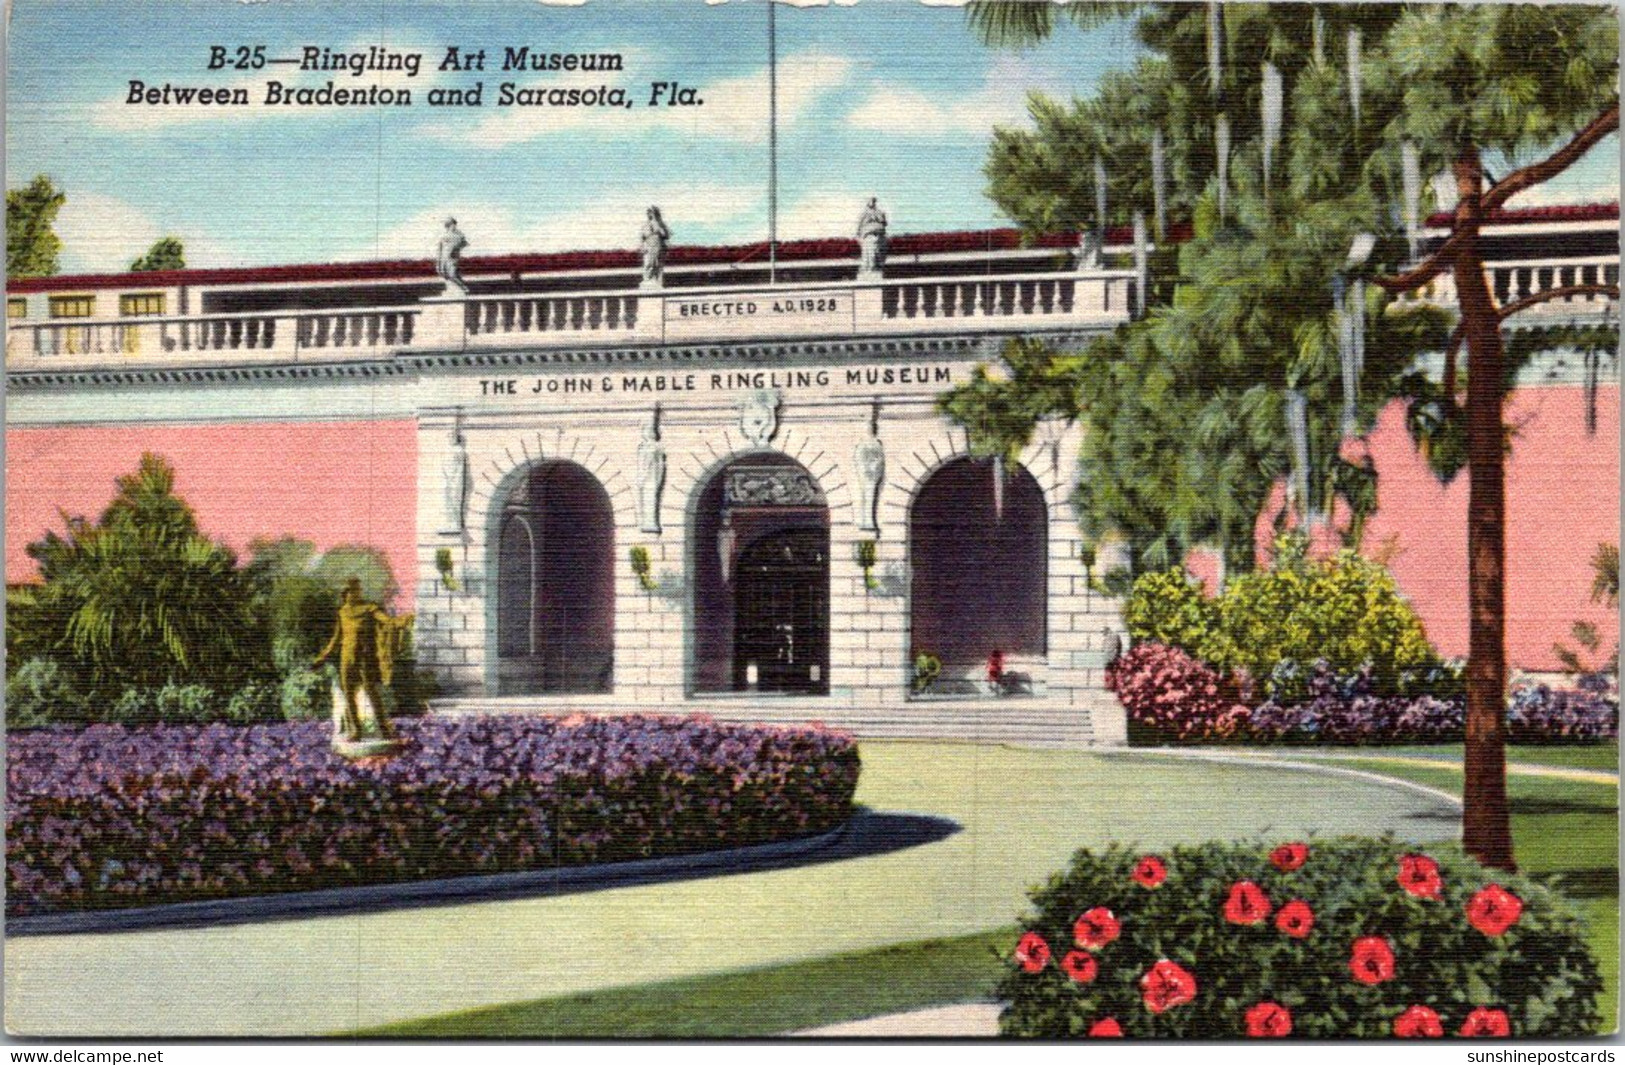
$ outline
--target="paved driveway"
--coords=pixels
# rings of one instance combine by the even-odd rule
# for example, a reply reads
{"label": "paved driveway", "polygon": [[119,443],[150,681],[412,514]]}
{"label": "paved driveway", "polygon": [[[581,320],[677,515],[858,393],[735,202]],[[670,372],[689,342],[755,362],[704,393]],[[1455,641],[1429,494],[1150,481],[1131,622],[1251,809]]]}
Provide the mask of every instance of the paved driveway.
{"label": "paved driveway", "polygon": [[481,1006],[765,965],[906,941],[973,932],[1012,923],[1024,907],[1026,886],[1048,877],[1079,846],[1119,839],[1151,847],[1201,839],[1394,832],[1418,840],[1456,837],[1460,811],[1436,797],[1372,780],[1286,768],[1003,746],[866,742],[859,800],[877,811],[908,812],[952,820],[960,829],[933,842],[841,861],[572,894],[196,929],[7,939],[5,950],[6,1024],[16,1034],[69,1036],[329,1034]]}

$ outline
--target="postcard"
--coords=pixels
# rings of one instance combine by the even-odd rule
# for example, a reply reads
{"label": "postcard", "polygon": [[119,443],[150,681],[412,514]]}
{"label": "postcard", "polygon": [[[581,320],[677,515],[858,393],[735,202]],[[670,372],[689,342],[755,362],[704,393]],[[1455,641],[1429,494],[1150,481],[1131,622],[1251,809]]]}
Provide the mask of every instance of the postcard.
{"label": "postcard", "polygon": [[5,1028],[15,1039],[338,1038],[1582,1039],[1616,1031],[1618,1013],[1619,139],[1616,10],[1572,5],[494,0],[351,5],[298,0],[19,0],[8,7],[5,490],[6,803]]}

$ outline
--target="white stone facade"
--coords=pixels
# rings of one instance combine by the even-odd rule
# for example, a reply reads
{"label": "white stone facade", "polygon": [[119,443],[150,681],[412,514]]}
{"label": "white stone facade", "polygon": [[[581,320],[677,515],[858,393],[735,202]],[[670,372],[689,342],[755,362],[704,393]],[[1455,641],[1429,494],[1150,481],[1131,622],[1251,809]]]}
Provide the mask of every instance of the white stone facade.
{"label": "white stone facade", "polygon": [[[1019,663],[1034,679],[1031,695],[936,701],[915,698],[910,606],[909,523],[914,496],[934,471],[968,453],[966,433],[935,411],[935,398],[987,356],[980,345],[949,344],[901,356],[887,352],[765,362],[747,352],[725,352],[694,366],[652,363],[589,370],[567,363],[451,379],[426,376],[419,387],[417,657],[441,679],[444,709],[512,708],[687,711],[824,720],[861,728],[914,717],[954,734],[954,722],[994,717],[1061,741],[1123,742],[1122,710],[1103,688],[1101,668],[1121,626],[1117,603],[1088,585],[1072,501],[1079,449],[1076,428],[1051,426],[1019,459],[1042,490],[1047,519],[1046,650],[1041,661]],[[694,552],[715,548],[691,542],[699,497],[715,475],[736,460],[766,453],[788,456],[813,475],[829,506],[828,694],[778,696],[697,692],[695,670]],[[614,611],[613,673],[607,693],[501,696],[497,676],[497,521],[510,491],[534,465],[562,460],[581,466],[602,485],[613,513]],[[642,531],[638,517],[638,451],[657,401],[666,466],[658,533]],[[872,424],[886,455],[874,533],[861,530],[854,450]],[[458,461],[453,425],[459,425],[469,473],[465,523],[460,535],[442,530],[443,465]],[[749,442],[741,425],[741,397],[759,382],[778,394],[777,423],[763,448]],[[630,564],[634,546],[649,555],[648,589]],[[859,543],[875,541],[871,583],[859,563]],[[453,563],[449,581],[441,569],[447,551]],[[665,391],[640,387],[651,374]],[[1113,560],[1097,560],[1095,578]]]}

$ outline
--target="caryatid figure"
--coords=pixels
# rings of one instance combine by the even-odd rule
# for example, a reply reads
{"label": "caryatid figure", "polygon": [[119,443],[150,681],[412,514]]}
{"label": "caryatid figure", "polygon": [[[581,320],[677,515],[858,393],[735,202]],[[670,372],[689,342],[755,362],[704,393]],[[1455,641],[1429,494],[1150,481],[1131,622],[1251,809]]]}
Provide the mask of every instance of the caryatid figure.
{"label": "caryatid figure", "polygon": [[860,244],[860,277],[880,277],[886,251],[887,216],[879,209],[877,197],[871,197],[860,218],[857,227],[857,238]]}
{"label": "caryatid figure", "polygon": [[869,434],[857,444],[854,450],[854,464],[858,476],[859,492],[858,527],[863,532],[878,532],[878,501],[879,493],[884,482],[885,462],[884,448],[878,436],[878,410],[871,422]]}
{"label": "caryatid figure", "polygon": [[441,470],[442,482],[442,520],[438,531],[444,535],[460,534],[463,530],[468,480],[468,464],[466,446],[459,422],[454,422],[451,432],[450,446]]}
{"label": "caryatid figure", "polygon": [[640,244],[642,255],[642,286],[651,288],[661,286],[663,279],[663,271],[671,232],[664,222],[658,206],[650,206],[646,213],[646,221],[640,233]]}
{"label": "caryatid figure", "polygon": [[[337,651],[339,656],[333,740],[357,741],[368,735],[387,738],[394,734],[384,708],[383,688],[391,684],[394,661],[414,616],[393,617],[377,604],[364,599],[360,580],[352,577],[343,590],[332,638],[312,663],[318,666]],[[364,716],[361,709],[363,699],[371,711]]]}
{"label": "caryatid figure", "polygon": [[664,448],[659,439],[657,410],[645,427],[642,440],[637,451],[637,466],[638,470],[637,495],[640,530],[647,533],[660,533],[660,498],[666,475],[666,457]]}
{"label": "caryatid figure", "polygon": [[462,251],[469,243],[466,237],[457,227],[455,218],[447,217],[444,222],[444,229],[436,248],[436,272],[446,283],[448,291],[454,288],[463,295],[467,295],[469,291],[460,274],[460,259]]}

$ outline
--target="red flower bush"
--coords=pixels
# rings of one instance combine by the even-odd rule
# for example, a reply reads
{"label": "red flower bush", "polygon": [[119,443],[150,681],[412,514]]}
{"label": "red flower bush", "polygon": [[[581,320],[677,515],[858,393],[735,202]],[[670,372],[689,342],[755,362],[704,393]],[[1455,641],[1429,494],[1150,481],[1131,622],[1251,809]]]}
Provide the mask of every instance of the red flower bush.
{"label": "red flower bush", "polygon": [[1301,939],[1309,935],[1314,925],[1314,914],[1310,906],[1301,899],[1294,899],[1281,908],[1276,917],[1276,927],[1282,932],[1291,937]]}
{"label": "red flower bush", "polygon": [[1510,1025],[1508,1016],[1503,1010],[1480,1007],[1469,1013],[1460,1029],[1459,1035],[1466,1037],[1482,1037],[1502,1038],[1510,1036]]}
{"label": "red flower bush", "polygon": [[1523,909],[1523,901],[1497,884],[1492,883],[1475,894],[1466,906],[1467,919],[1472,926],[1487,936],[1500,936],[1518,921]]}
{"label": "red flower bush", "polygon": [[1080,983],[1088,983],[1094,981],[1098,973],[1098,963],[1092,955],[1084,951],[1074,949],[1061,958],[1060,967],[1073,982]]}
{"label": "red flower bush", "polygon": [[1425,855],[1407,854],[1400,857],[1399,864],[1398,882],[1409,894],[1423,898],[1435,899],[1439,897],[1443,887],[1437,863]]}
{"label": "red flower bush", "polygon": [[1374,985],[1393,979],[1395,974],[1395,957],[1388,943],[1383,937],[1367,936],[1354,940],[1349,964],[1349,968],[1355,980],[1368,985]]}
{"label": "red flower bush", "polygon": [[1091,951],[1098,951],[1117,939],[1120,933],[1121,925],[1109,908],[1097,907],[1088,911],[1078,918],[1074,926],[1074,939],[1078,946]]}
{"label": "red flower bush", "polygon": [[1181,650],[1154,643],[1137,644],[1106,669],[1106,687],[1115,692],[1126,711],[1130,724],[1169,739],[1190,740],[1230,737],[1246,722],[1247,708],[1230,695],[1222,675]]}
{"label": "red flower bush", "polygon": [[[1076,854],[1070,867],[1034,892],[1035,910],[1021,930],[1035,938],[1010,961],[994,996],[1007,1003],[999,1024],[1004,1035],[1062,1039],[1083,1035],[1212,1040],[1248,1036],[1332,1039],[1515,1033],[1525,1039],[1595,1035],[1602,980],[1581,919],[1553,892],[1511,872],[1493,874],[1453,849],[1432,856],[1392,839],[1345,838],[1313,841],[1312,862],[1272,844],[1223,843],[1171,847],[1154,856],[1119,846]],[[1468,915],[1503,925],[1518,924],[1513,935],[1487,935]]]}
{"label": "red flower bush", "polygon": [[1407,1009],[1396,1018],[1393,1025],[1393,1034],[1400,1038],[1436,1038],[1444,1035],[1439,1015],[1433,1010],[1425,1006],[1413,1005]]}
{"label": "red flower bush", "polygon": [[1017,964],[1027,973],[1036,973],[1042,971],[1047,965],[1051,955],[1050,947],[1045,939],[1037,933],[1027,932],[1019,939],[1014,955]]}
{"label": "red flower bush", "polygon": [[1257,1038],[1281,1038],[1290,1035],[1292,1030],[1291,1015],[1288,1010],[1274,1002],[1262,1002],[1248,1009],[1245,1015],[1247,1036]]}
{"label": "red flower bush", "polygon": [[1153,1013],[1160,1014],[1172,1008],[1193,1001],[1197,991],[1197,982],[1195,976],[1178,964],[1166,959],[1157,961],[1141,979],[1141,986],[1145,1007]]}
{"label": "red flower bush", "polygon": [[1270,853],[1271,864],[1283,871],[1293,871],[1299,869],[1306,863],[1308,855],[1308,848],[1306,844],[1299,842],[1280,845]]}
{"label": "red flower bush", "polygon": [[1165,864],[1157,856],[1145,856],[1136,864],[1132,877],[1137,883],[1148,889],[1154,889],[1160,886],[1167,878],[1167,872]]}
{"label": "red flower bush", "polygon": [[1224,907],[1225,920],[1235,924],[1256,925],[1267,919],[1271,911],[1271,904],[1266,894],[1252,881],[1242,881],[1232,885]]}

